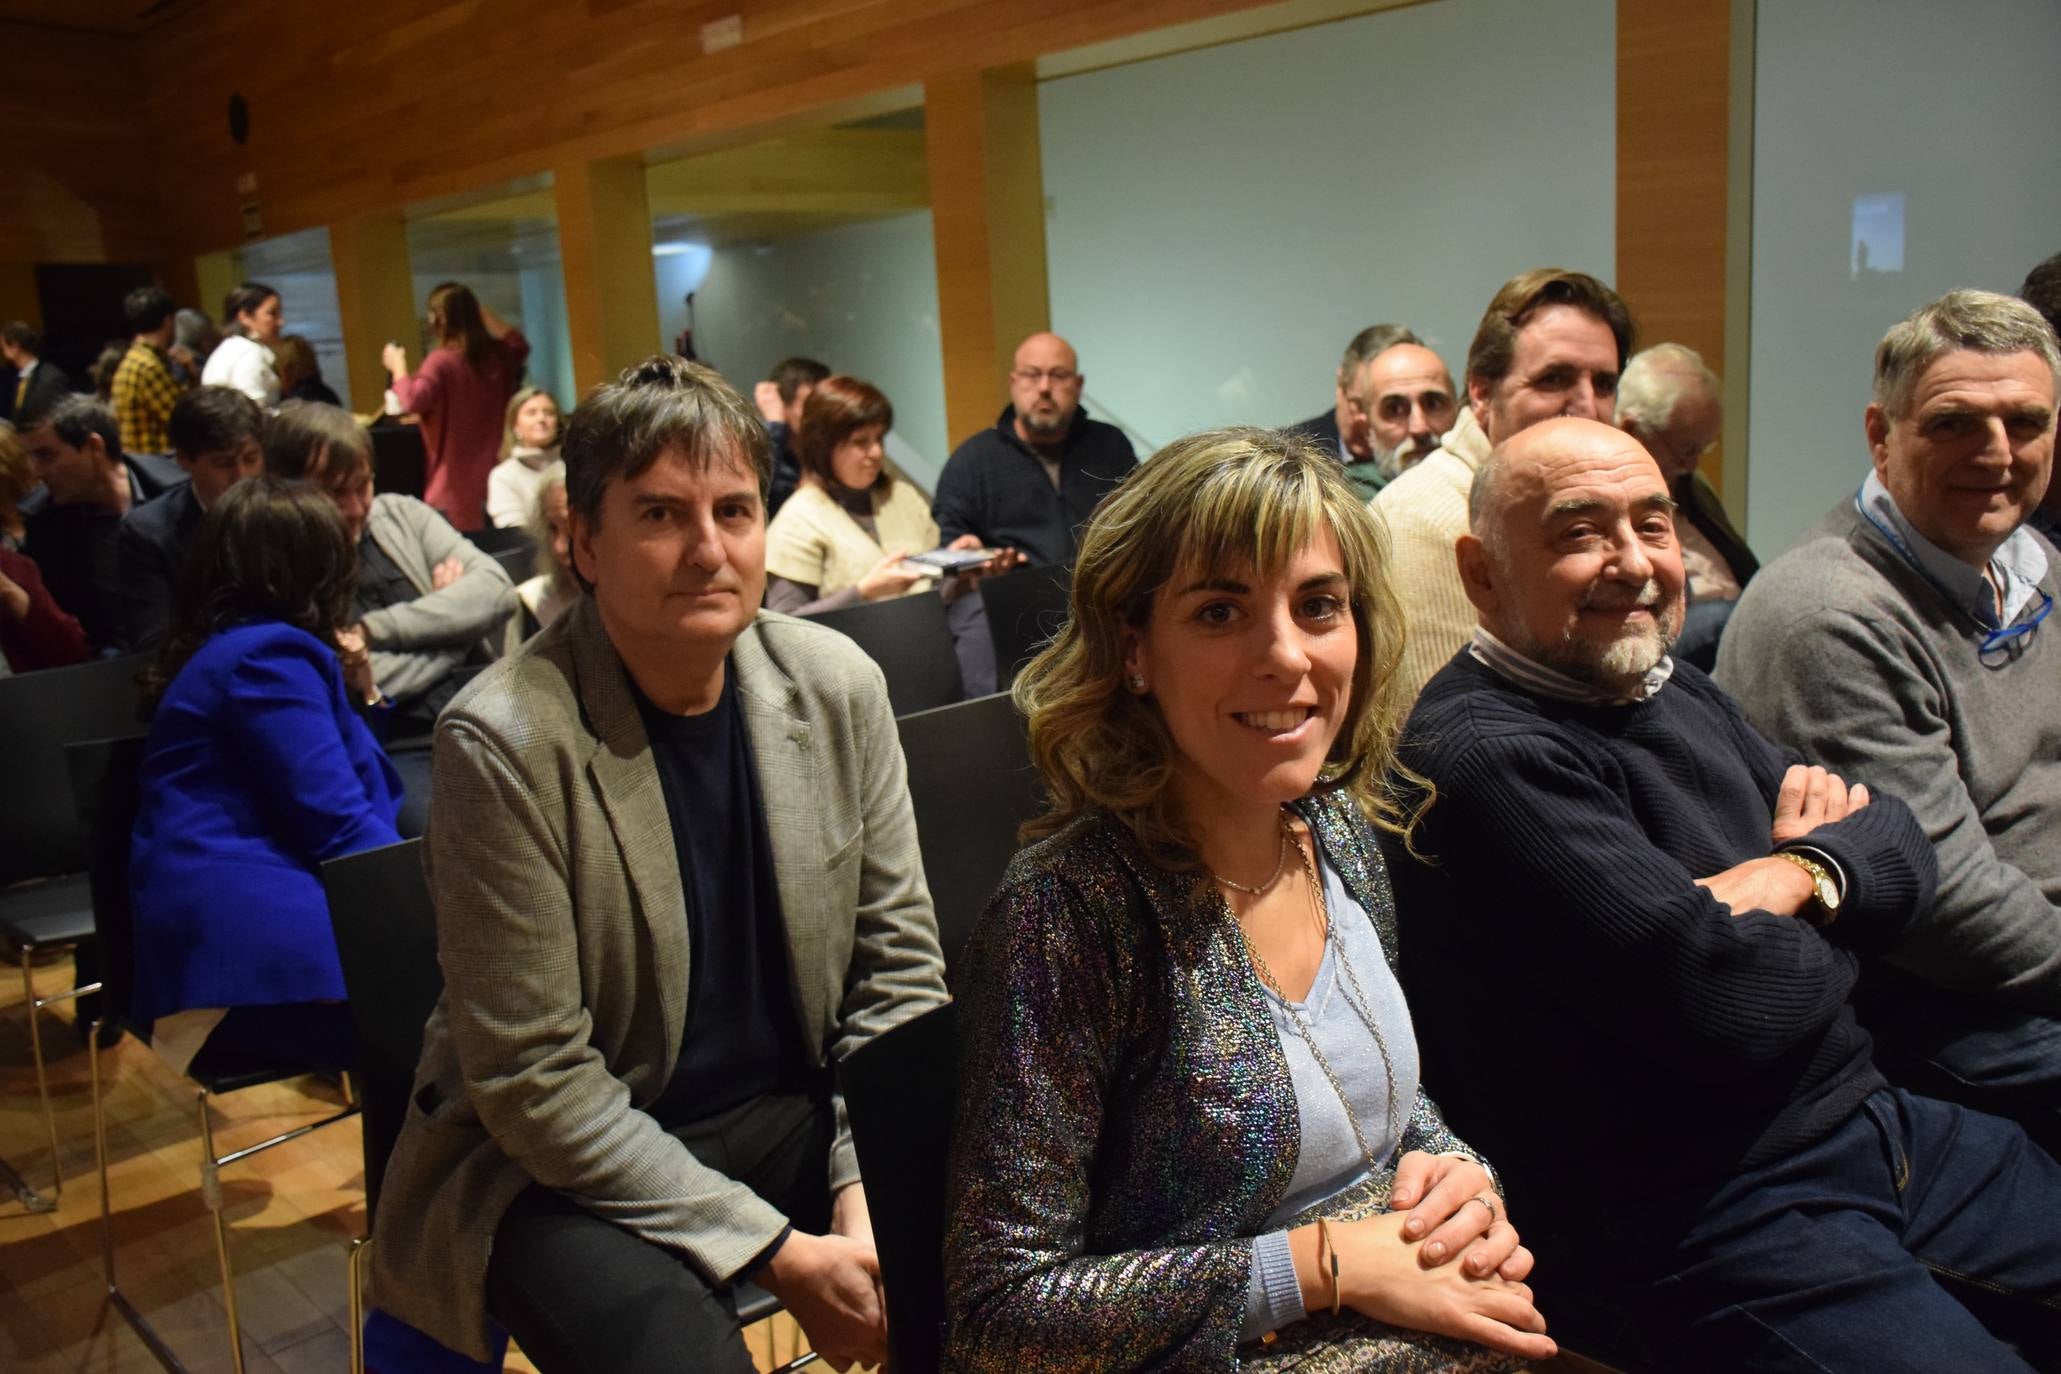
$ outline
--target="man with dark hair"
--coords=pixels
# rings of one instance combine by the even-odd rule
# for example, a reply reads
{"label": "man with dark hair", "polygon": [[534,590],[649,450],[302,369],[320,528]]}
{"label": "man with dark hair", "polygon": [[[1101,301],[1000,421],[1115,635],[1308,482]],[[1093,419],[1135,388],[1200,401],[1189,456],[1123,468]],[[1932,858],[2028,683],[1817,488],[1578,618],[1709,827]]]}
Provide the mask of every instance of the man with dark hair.
{"label": "man with dark hair", "polygon": [[816,385],[831,376],[831,369],[819,361],[804,357],[790,357],[775,365],[768,380],[759,383],[754,390],[754,400],[766,424],[772,446],[771,480],[767,502],[767,514],[769,521],[798,486],[802,472],[794,445],[804,404]]}
{"label": "man with dark hair", "polygon": [[[2018,294],[2041,315],[2057,336],[2061,336],[2061,253],[2056,253],[2038,265],[2029,273]],[[2061,483],[2050,482],[2041,504],[2028,519],[2032,527],[2051,541],[2061,545]]]}
{"label": "man with dark hair", "polygon": [[1042,332],[1028,337],[1017,349],[1009,378],[1011,400],[994,426],[963,441],[944,465],[933,500],[933,514],[946,544],[972,533],[987,547],[1016,549],[1032,564],[1071,567],[1078,534],[1100,499],[1138,464],[1129,440],[1119,428],[1091,419],[1080,402],[1085,380],[1072,345],[1054,333]]}
{"label": "man with dark hair", "polygon": [[709,368],[663,356],[647,360],[583,400],[564,437],[571,544],[584,595],[521,649],[480,676],[441,717],[427,858],[446,988],[427,1026],[416,1097],[385,1175],[373,1258],[383,1313],[370,1333],[378,1368],[416,1368],[390,1315],[474,1360],[493,1358],[498,1324],[542,1370],[749,1369],[731,1293],[747,1278],[781,1298],[831,1368],[880,1362],[886,1342],[869,1213],[832,1064],[871,1038],[945,1000],[942,966],[891,709],[879,669],[835,631],[762,610],[768,439],[754,409]]}
{"label": "man with dark hair", "polygon": [[1371,504],[1390,533],[1392,565],[1409,631],[1398,675],[1404,683],[1406,703],[1469,640],[1474,618],[1455,563],[1454,544],[1468,530],[1467,503],[1475,472],[1493,447],[1529,426],[1558,415],[1611,421],[1618,379],[1632,351],[1635,331],[1628,310],[1616,293],[1593,276],[1565,269],[1545,268],[1518,274],[1499,289],[1485,312],[1469,350],[1466,371],[1467,404],[1436,450],[1384,487]]}
{"label": "man with dark hair", "polygon": [[1,416],[12,420],[18,429],[25,428],[24,419],[32,413],[48,409],[72,390],[70,380],[59,367],[41,359],[42,340],[38,332],[25,321],[15,320],[0,327],[0,357],[4,357],[13,373],[0,390]]}
{"label": "man with dark hair", "polygon": [[261,472],[264,415],[253,400],[230,387],[201,387],[180,397],[171,410],[166,430],[175,460],[191,479],[132,509],[121,522],[117,539],[117,561],[122,594],[117,627],[121,646],[127,653],[156,649],[171,614],[177,582],[204,515],[233,483]]}
{"label": "man with dark hair", "polygon": [[113,376],[110,397],[125,449],[132,453],[166,453],[172,446],[166,431],[169,418],[185,388],[175,379],[168,350],[172,347],[176,326],[176,305],[168,293],[154,285],[133,289],[124,300],[124,310],[133,338]]}
{"label": "man with dark hair", "polygon": [[60,606],[79,620],[96,652],[110,649],[119,643],[118,616],[123,599],[117,549],[119,524],[132,508],[188,479],[170,457],[125,454],[113,412],[97,398],[74,395],[24,417],[22,436],[32,470],[44,486],[21,503],[26,530],[23,550],[38,563],[47,587]]}
{"label": "man with dark hair", "polygon": [[1368,434],[1368,413],[1355,405],[1354,384],[1365,362],[1398,343],[1421,344],[1421,339],[1405,326],[1386,322],[1361,329],[1348,343],[1334,377],[1334,407],[1286,428],[1304,433],[1347,465],[1367,461],[1373,456]]}
{"label": "man with dark hair", "polygon": [[1622,1368],[1700,1371],[2020,1371],[2053,1356],[2061,1333],[2061,1167],[2012,1123],[1889,1086],[1849,1003],[1861,958],[1893,947],[1930,906],[1939,868],[1909,806],[1779,752],[1702,672],[1669,656],[1682,622],[1685,578],[1667,483],[1633,437],[1594,419],[1552,418],[1502,442],[1477,472],[1455,562],[1479,621],[1470,643],[1426,685],[1398,754],[1429,802],[1409,842],[1385,840],[1407,958],[1401,967],[1425,1068],[1456,1131],[1496,1145],[1511,1197],[1524,1199],[1527,1243],[1555,1259],[1532,1280],[1561,1340]]}

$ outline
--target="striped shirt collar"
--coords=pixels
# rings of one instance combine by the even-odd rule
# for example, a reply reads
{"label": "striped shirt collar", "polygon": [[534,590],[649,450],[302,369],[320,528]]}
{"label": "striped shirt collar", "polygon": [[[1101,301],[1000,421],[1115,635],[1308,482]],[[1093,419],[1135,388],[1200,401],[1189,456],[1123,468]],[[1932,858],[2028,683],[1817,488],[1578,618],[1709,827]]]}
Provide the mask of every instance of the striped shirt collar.
{"label": "striped shirt collar", "polygon": [[1592,706],[1619,706],[1640,704],[1656,695],[1669,680],[1675,668],[1669,655],[1645,674],[1636,693],[1628,695],[1608,691],[1548,667],[1508,646],[1485,628],[1476,625],[1468,652],[1478,661],[1523,690],[1547,698]]}

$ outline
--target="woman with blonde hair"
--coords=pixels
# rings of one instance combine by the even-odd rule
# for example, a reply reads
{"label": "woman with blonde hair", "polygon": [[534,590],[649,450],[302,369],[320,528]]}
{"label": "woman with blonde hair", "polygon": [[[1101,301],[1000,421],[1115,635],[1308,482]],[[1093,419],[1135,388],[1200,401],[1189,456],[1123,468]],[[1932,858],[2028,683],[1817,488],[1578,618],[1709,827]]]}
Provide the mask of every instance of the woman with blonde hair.
{"label": "woman with blonde hair", "polygon": [[432,290],[426,303],[427,329],[435,344],[412,376],[403,345],[389,341],[381,356],[402,409],[419,417],[426,453],[426,500],[462,532],[483,527],[489,475],[500,459],[505,407],[518,387],[531,348],[523,334],[482,304],[463,284],[444,282]]}
{"label": "woman with blonde hair", "polygon": [[555,475],[562,481],[563,468],[560,456],[560,413],[554,398],[540,387],[526,386],[515,392],[505,410],[500,460],[490,473],[486,501],[489,520],[496,528],[522,528],[529,524],[544,486]]}
{"label": "woman with blonde hair", "polygon": [[1288,1368],[1307,1370],[1504,1369],[1556,1353],[1523,1281],[1531,1269],[1487,1165],[1451,1134],[1421,1087],[1412,1021],[1394,973],[1394,905],[1375,831],[1408,834],[1414,821],[1387,789],[1402,709],[1394,678],[1403,636],[1382,533],[1331,457],[1295,434],[1226,429],[1181,439],[1146,462],[1100,505],[1081,537],[1068,623],[1014,687],[1052,803],[975,929],[963,974],[961,1101],[948,1186],[948,1364],[967,1371]]}

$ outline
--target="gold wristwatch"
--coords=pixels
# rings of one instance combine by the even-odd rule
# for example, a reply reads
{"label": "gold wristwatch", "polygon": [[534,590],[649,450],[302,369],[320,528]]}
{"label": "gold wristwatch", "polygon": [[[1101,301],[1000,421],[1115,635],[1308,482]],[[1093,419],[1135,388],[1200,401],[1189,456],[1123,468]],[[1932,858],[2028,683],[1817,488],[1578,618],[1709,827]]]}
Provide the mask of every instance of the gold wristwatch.
{"label": "gold wristwatch", "polygon": [[1804,854],[1791,850],[1777,850],[1775,856],[1799,866],[1811,877],[1813,888],[1810,906],[1815,909],[1810,919],[1813,925],[1820,926],[1832,923],[1838,916],[1842,898],[1838,882],[1824,864]]}

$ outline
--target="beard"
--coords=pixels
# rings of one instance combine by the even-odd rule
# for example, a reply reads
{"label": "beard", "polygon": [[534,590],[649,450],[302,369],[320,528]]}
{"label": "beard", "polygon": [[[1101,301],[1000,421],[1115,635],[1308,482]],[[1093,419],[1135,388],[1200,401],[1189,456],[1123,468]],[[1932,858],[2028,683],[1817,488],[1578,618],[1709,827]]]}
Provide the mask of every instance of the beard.
{"label": "beard", "polygon": [[1049,412],[1029,411],[1019,411],[1018,417],[1027,432],[1038,439],[1050,441],[1060,439],[1068,432],[1075,412],[1074,408],[1061,406]]}
{"label": "beard", "polygon": [[1404,470],[1427,456],[1438,448],[1438,439],[1434,436],[1421,444],[1406,438],[1401,444],[1393,448],[1385,448],[1377,443],[1372,443],[1371,458],[1386,479],[1392,480]]}
{"label": "beard", "polygon": [[[1667,598],[1656,580],[1650,579],[1633,595],[1606,589],[1600,584],[1591,587],[1555,642],[1532,642],[1513,646],[1538,662],[1584,684],[1621,696],[1636,696],[1642,680],[1667,657],[1681,632],[1685,608],[1680,591]],[[1628,626],[1610,641],[1599,642],[1579,634],[1579,612],[1592,609],[1624,609],[1632,604],[1649,609],[1652,618],[1644,624]]]}

